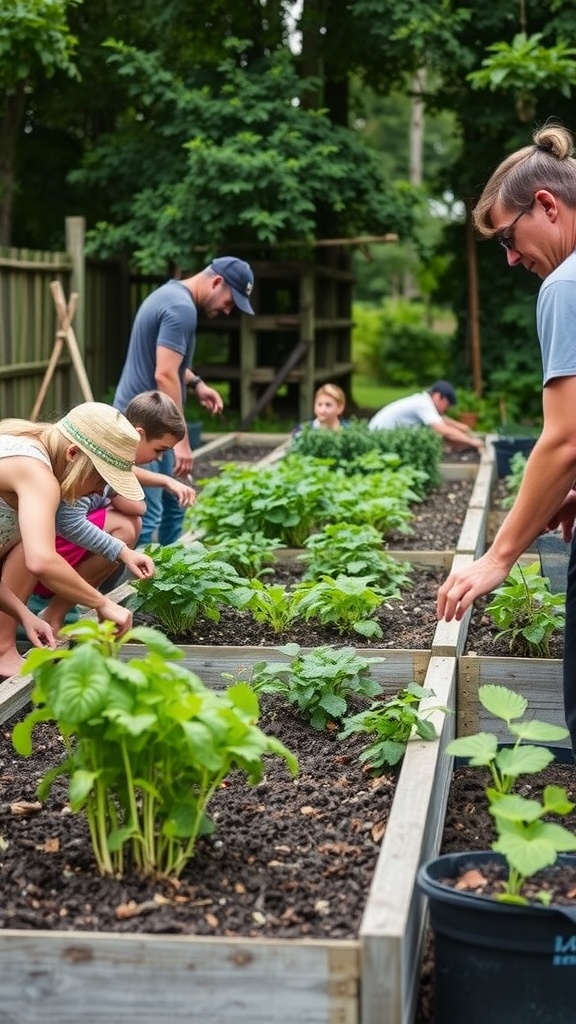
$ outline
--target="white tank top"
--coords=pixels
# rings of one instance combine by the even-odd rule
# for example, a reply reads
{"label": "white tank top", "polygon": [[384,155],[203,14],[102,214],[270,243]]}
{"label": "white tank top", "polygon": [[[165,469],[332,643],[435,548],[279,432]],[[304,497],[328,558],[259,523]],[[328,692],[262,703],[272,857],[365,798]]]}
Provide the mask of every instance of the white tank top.
{"label": "white tank top", "polygon": [[[36,446],[29,438],[21,436],[5,435],[0,435],[0,458],[12,456],[22,456],[36,458],[43,462],[51,469],[51,463],[47,454]],[[17,510],[8,505],[4,499],[0,497],[0,552],[9,545],[13,546],[20,538],[20,534]]]}

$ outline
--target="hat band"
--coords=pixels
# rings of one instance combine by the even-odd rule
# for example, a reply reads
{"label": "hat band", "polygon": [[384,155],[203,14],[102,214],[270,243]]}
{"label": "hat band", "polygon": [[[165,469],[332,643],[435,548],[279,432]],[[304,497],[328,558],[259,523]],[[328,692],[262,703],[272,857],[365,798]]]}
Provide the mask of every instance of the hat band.
{"label": "hat band", "polygon": [[107,464],[122,471],[131,471],[134,464],[133,462],[119,457],[102,448],[95,442],[80,432],[66,416],[62,421],[62,425],[72,436],[77,443],[86,448],[93,454],[98,457]]}

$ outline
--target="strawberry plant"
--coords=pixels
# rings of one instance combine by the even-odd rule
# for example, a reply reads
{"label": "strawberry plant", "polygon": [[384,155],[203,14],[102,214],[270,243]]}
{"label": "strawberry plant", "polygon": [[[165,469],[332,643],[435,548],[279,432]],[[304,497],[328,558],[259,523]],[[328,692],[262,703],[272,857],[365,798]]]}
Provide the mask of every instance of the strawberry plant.
{"label": "strawberry plant", "polygon": [[383,635],[380,625],[372,618],[385,599],[370,584],[370,580],[364,577],[353,577],[340,574],[336,578],[324,573],[318,581],[303,581],[293,590],[299,612],[305,619],[316,618],[324,625],[334,625],[342,635],[353,631],[366,638],[378,638]]}
{"label": "strawberry plant", "polygon": [[[432,695],[432,691],[412,682],[396,695],[387,700],[373,703],[370,708],[346,719],[338,738],[345,740],[352,734],[361,733],[374,734],[374,738],[363,750],[359,758],[375,776],[381,773],[385,766],[397,764],[404,755],[408,741],[414,731],[421,739],[430,740],[437,738],[434,725],[419,710],[419,704],[422,699]],[[428,708],[427,715],[439,708]],[[448,710],[442,706],[441,710]]]}
{"label": "strawberry plant", "polygon": [[241,577],[249,579],[257,578],[272,571],[271,566],[277,561],[276,550],[284,546],[277,537],[270,538],[265,536],[260,530],[254,533],[245,532],[229,535],[222,533],[204,538],[208,550],[215,553],[234,568]]}
{"label": "strawberry plant", "polygon": [[256,621],[269,627],[276,633],[281,633],[300,615],[296,597],[283,584],[266,584],[259,580],[251,580],[252,597],[246,606]]}
{"label": "strawberry plant", "polygon": [[400,588],[406,585],[410,572],[409,563],[400,563],[382,549],[382,538],[378,530],[369,525],[358,525],[344,522],[326,526],[318,533],[312,534],[304,543],[305,553],[298,557],[308,566],[303,580],[315,580],[326,574],[333,576],[340,574],[365,577],[383,597],[396,596]]}
{"label": "strawberry plant", "polygon": [[306,653],[296,644],[288,644],[275,649],[291,658],[289,662],[258,662],[252,669],[250,684],[257,693],[274,693],[282,696],[290,703],[296,706],[302,715],[315,729],[323,730],[329,722],[342,720],[347,711],[350,697],[371,697],[380,692],[380,687],[370,676],[371,665],[383,662],[383,658],[365,658],[357,654],[353,647],[338,648],[322,646]]}
{"label": "strawberry plant", "polygon": [[[206,811],[216,789],[233,769],[242,771],[251,785],[260,782],[265,768],[264,757],[271,754],[282,757],[293,774],[297,769],[297,760],[284,745],[258,728],[259,706],[254,689],[241,682],[217,693],[207,688],[198,677],[177,663],[184,655],[159,632],[145,627],[134,628],[118,640],[112,622],[79,621],[61,631],[75,645],[68,649],[33,649],[25,665],[34,676],[33,709],[13,730],[13,745],[22,756],[31,754],[34,727],[38,722],[55,721],[64,742],[64,760],[41,781],[38,794],[43,800],[58,775],[67,776],[71,810],[86,814],[95,859],[101,874],[122,875],[132,870],[144,876],[178,876],[194,853],[198,837],[215,829]],[[134,642],[143,645],[141,654],[124,662],[118,656],[123,645]]]}
{"label": "strawberry plant", "polygon": [[495,590],[491,601],[485,610],[499,629],[497,638],[508,637],[511,653],[520,656],[549,657],[549,642],[553,633],[564,626],[565,598],[563,594],[551,594],[549,587],[549,581],[541,575],[539,563],[535,562],[528,567],[514,566],[505,582]]}
{"label": "strawberry plant", "polygon": [[164,546],[150,545],[146,549],[153,559],[156,569],[153,577],[133,581],[134,594],[130,597],[130,607],[154,616],[167,630],[177,633],[189,631],[201,614],[214,621],[219,621],[221,607],[226,604],[240,609],[251,599],[251,591],[248,585],[228,562],[221,559],[219,551],[211,551],[198,541],[186,546],[178,544]]}

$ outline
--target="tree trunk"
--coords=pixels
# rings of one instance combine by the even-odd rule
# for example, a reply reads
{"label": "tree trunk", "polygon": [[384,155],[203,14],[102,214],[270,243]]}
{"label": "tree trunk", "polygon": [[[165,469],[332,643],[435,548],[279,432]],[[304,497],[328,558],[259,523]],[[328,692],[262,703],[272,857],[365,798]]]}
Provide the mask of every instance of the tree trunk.
{"label": "tree trunk", "polygon": [[24,116],[25,104],[25,91],[26,83],[22,80],[12,89],[4,93],[0,117],[0,246],[9,246],[11,242],[12,216],[16,172],[15,167],[15,160],[18,136]]}

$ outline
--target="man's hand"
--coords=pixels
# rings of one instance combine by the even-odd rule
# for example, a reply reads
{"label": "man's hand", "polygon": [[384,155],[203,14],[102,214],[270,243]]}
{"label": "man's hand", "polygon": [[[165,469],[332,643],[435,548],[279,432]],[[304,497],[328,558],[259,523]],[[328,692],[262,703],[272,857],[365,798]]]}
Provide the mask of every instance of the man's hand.
{"label": "man's hand", "polygon": [[195,387],[195,393],[201,405],[213,414],[220,414],[223,410],[223,401],[219,393],[202,381]]}
{"label": "man's hand", "polygon": [[476,598],[491,592],[505,580],[510,572],[511,566],[498,561],[489,551],[469,566],[449,576],[438,592],[437,609],[437,617],[449,621],[453,619],[460,620]]}

